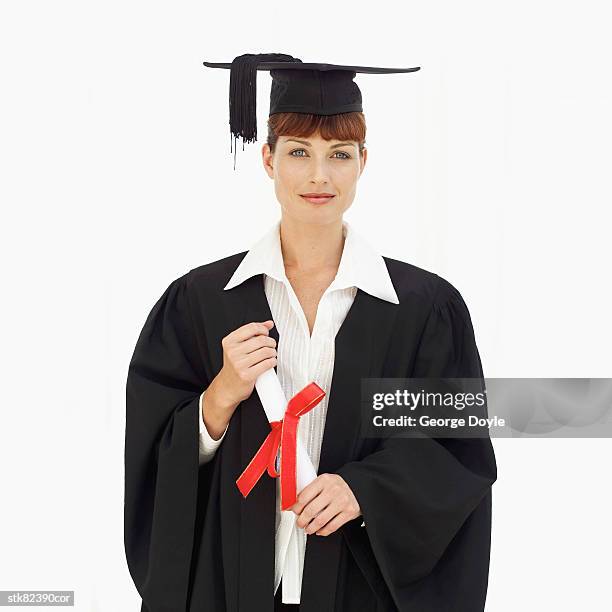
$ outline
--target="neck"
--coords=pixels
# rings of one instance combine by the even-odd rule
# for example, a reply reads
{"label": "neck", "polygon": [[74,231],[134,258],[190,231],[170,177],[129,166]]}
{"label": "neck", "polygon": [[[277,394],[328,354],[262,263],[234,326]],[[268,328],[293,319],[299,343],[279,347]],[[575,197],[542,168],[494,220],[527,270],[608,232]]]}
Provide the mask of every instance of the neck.
{"label": "neck", "polygon": [[280,233],[281,247],[285,268],[289,268],[295,271],[307,273],[319,271],[326,268],[333,268],[337,270],[340,262],[344,246],[344,239],[341,219],[328,224],[306,224],[283,217],[280,224]]}

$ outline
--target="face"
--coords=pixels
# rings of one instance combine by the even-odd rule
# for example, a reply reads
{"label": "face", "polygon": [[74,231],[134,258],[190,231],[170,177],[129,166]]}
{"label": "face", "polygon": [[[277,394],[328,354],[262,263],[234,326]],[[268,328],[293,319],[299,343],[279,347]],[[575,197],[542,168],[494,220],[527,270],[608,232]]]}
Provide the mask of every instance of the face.
{"label": "face", "polygon": [[[279,136],[273,156],[267,143],[263,145],[262,152],[264,167],[269,176],[274,180],[276,196],[284,214],[299,222],[325,224],[338,220],[351,205],[356,193],[357,182],[365,166],[367,150],[363,150],[363,156],[359,155],[358,143],[354,141],[324,140],[318,134],[305,137]],[[329,193],[332,197],[325,199],[307,199],[306,194]]]}

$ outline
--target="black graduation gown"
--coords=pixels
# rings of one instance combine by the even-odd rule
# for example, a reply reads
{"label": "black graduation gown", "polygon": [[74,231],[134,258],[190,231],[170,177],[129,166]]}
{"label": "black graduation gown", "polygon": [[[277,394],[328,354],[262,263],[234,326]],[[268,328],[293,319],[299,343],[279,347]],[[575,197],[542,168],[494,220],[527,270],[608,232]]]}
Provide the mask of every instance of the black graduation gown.
{"label": "black graduation gown", "polygon": [[[359,289],[335,340],[335,362],[318,473],[340,473],[355,494],[364,516],[350,521],[330,536],[307,536],[300,612],[435,612],[476,612],[484,609],[488,578],[491,523],[491,485],[496,479],[496,464],[490,439],[359,438],[361,377],[482,377],[482,369],[468,310],[459,292],[442,277],[407,263],[384,257],[401,304],[386,302]],[[126,389],[125,482],[125,551],[130,572],[143,601],[141,612],[273,612],[276,482],[265,473],[245,500],[234,483],[271,430],[256,390],[235,409],[223,442],[210,462],[198,466],[198,397],[222,367],[222,337],[247,322],[272,319],[261,273],[226,291],[222,290],[246,253],[242,252],[194,269],[172,282],[154,305],[139,336],[129,367]],[[269,334],[279,341],[276,325]]]}

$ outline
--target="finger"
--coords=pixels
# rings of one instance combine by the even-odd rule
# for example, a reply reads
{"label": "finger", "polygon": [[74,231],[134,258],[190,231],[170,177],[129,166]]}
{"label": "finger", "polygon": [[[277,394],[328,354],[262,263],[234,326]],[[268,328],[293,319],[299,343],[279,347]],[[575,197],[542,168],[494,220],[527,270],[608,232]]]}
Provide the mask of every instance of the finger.
{"label": "finger", "polygon": [[305,533],[310,534],[314,533],[322,528],[337,516],[341,511],[341,509],[331,504],[315,517],[310,522],[304,529]]}
{"label": "finger", "polygon": [[323,491],[303,508],[302,512],[298,516],[296,523],[299,527],[304,528],[318,515],[328,508],[333,501],[329,495]]}
{"label": "finger", "polygon": [[277,357],[276,348],[267,346],[265,347],[261,347],[254,351],[239,359],[236,363],[236,368],[249,368],[257,364],[266,359]]}
{"label": "finger", "polygon": [[319,494],[323,489],[325,481],[322,477],[324,475],[320,475],[299,492],[296,503],[288,509],[290,509],[299,515],[307,504]]}
{"label": "finger", "polygon": [[268,335],[271,328],[275,324],[270,320],[265,322],[251,322],[244,325],[231,332],[227,337],[231,343],[242,342],[258,334]]}
{"label": "finger", "polygon": [[270,357],[272,358],[265,359],[249,369],[249,373],[253,378],[255,380],[264,372],[273,367],[277,365],[277,357]]}
{"label": "finger", "polygon": [[332,520],[321,528],[319,528],[314,534],[321,536],[327,536],[333,533],[339,529],[343,525],[348,522],[349,518],[346,512],[341,512],[332,519]]}
{"label": "finger", "polygon": [[234,346],[231,350],[238,351],[243,355],[247,355],[260,348],[265,347],[269,347],[276,348],[276,340],[269,336],[258,334]]}

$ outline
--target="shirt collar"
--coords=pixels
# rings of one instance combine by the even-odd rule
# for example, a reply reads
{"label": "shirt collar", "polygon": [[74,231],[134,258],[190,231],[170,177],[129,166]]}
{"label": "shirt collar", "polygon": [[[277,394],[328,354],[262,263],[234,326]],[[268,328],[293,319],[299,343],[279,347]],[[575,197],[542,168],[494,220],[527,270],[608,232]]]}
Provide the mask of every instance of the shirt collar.
{"label": "shirt collar", "polygon": [[[378,298],[397,304],[399,301],[383,257],[344,219],[342,225],[345,242],[341,259],[336,276],[328,290],[343,289],[354,286]],[[263,273],[281,282],[288,284],[283,262],[280,238],[280,219],[249,249],[223,290],[230,289],[255,275]]]}

